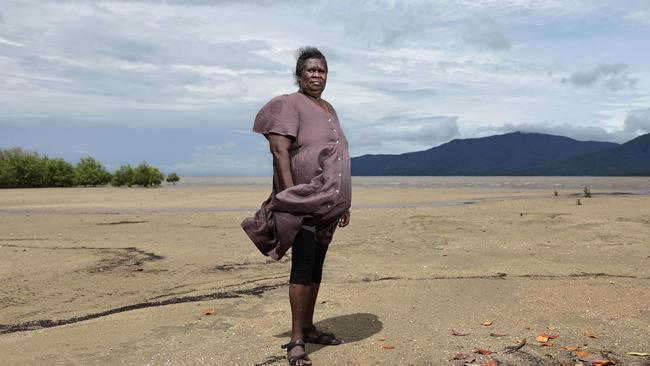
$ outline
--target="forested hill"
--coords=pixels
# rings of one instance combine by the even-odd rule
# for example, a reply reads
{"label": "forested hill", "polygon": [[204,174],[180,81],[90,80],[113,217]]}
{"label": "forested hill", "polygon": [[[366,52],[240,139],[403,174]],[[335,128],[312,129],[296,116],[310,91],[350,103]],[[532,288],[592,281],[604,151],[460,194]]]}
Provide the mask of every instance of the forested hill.
{"label": "forested hill", "polygon": [[622,145],[608,142],[580,141],[566,137],[546,134],[514,132],[502,135],[468,139],[457,139],[427,150],[396,155],[365,155],[352,159],[352,175],[391,176],[454,176],[460,175],[475,176],[488,175],[492,176],[503,175],[650,175],[650,134],[643,135]]}

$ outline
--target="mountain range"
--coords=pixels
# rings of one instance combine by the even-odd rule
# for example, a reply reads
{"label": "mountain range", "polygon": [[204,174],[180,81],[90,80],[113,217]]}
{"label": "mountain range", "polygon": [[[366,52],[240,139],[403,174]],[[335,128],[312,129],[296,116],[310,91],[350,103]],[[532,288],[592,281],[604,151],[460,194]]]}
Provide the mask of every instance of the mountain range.
{"label": "mountain range", "polygon": [[514,132],[505,134],[480,138],[456,139],[424,151],[413,152],[396,155],[365,155],[352,158],[352,174],[359,176],[534,176],[594,176],[635,175],[650,176],[650,133],[641,136],[622,144],[608,142],[580,141],[566,137],[546,134]]}

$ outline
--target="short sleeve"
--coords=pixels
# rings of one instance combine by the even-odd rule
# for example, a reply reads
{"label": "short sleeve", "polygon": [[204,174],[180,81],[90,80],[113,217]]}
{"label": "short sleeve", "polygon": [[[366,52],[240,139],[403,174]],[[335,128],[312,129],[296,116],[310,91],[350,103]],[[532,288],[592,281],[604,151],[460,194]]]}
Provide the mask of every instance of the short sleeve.
{"label": "short sleeve", "polygon": [[274,133],[291,137],[295,139],[298,135],[299,123],[299,117],[298,113],[287,96],[281,96],[273,99],[264,106],[258,113],[254,121],[253,131],[259,133],[266,135],[270,133]]}

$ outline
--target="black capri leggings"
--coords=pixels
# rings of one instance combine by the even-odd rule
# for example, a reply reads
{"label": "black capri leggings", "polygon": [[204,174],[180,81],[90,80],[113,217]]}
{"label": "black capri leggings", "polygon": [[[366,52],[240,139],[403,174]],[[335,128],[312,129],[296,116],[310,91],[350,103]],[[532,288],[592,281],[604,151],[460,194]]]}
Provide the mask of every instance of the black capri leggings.
{"label": "black capri leggings", "polygon": [[323,265],[329,245],[322,245],[317,243],[314,233],[304,229],[300,229],[292,245],[292,262],[290,280],[290,284],[302,284],[321,283]]}

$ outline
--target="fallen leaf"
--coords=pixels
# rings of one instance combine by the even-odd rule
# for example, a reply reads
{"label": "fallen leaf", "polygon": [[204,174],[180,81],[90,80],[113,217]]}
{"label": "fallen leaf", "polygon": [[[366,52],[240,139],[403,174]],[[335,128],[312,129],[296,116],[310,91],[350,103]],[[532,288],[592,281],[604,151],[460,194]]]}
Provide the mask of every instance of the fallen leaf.
{"label": "fallen leaf", "polygon": [[542,334],[537,336],[536,339],[538,342],[545,343],[552,339],[555,339],[559,337],[556,335],[551,335],[544,333]]}
{"label": "fallen leaf", "polygon": [[475,349],[471,352],[477,353],[483,355],[489,355],[495,353],[493,352],[488,350],[482,349]]}
{"label": "fallen leaf", "polygon": [[457,354],[451,359],[454,360],[459,360],[468,363],[470,363],[476,360],[476,357],[472,355],[468,354]]}
{"label": "fallen leaf", "polygon": [[489,335],[492,337],[503,337],[507,336],[507,334],[499,333],[490,333]]}
{"label": "fallen leaf", "polygon": [[591,338],[598,339],[599,337],[595,335],[590,331],[588,331],[588,330],[584,332],[584,335]]}
{"label": "fallen leaf", "polygon": [[215,313],[215,309],[212,308],[204,310],[203,315],[208,315],[206,316],[214,315]]}
{"label": "fallen leaf", "polygon": [[580,360],[583,361],[588,362],[594,365],[595,366],[600,366],[615,365],[617,361],[606,359],[599,359],[589,356],[585,356],[587,357],[580,357]]}
{"label": "fallen leaf", "polygon": [[490,320],[487,320],[483,322],[482,325],[488,327],[486,326],[490,326],[494,323]]}
{"label": "fallen leaf", "polygon": [[132,271],[137,272],[142,272],[143,270],[143,268],[135,268],[133,269],[132,270]]}
{"label": "fallen leaf", "polygon": [[384,338],[380,338],[380,339],[377,340],[381,342],[385,341],[385,339]]}
{"label": "fallen leaf", "polygon": [[383,343],[379,346],[382,348],[387,349],[392,349],[396,348],[391,344],[387,343]]}
{"label": "fallen leaf", "polygon": [[500,365],[500,363],[499,361],[495,359],[492,359],[488,361],[483,365],[486,366],[496,366]]}
{"label": "fallen leaf", "polygon": [[601,366],[612,365],[616,365],[616,362],[612,360],[600,360],[602,361],[597,361],[593,362],[594,366]]}
{"label": "fallen leaf", "polygon": [[578,347],[576,346],[563,346],[560,348],[570,351],[574,351],[578,350]]}
{"label": "fallen leaf", "polygon": [[543,343],[539,346],[542,347],[552,347],[554,344],[554,342],[550,341],[548,341]]}
{"label": "fallen leaf", "polygon": [[638,352],[627,352],[628,355],[639,356],[650,356],[650,353]]}
{"label": "fallen leaf", "polygon": [[466,336],[470,334],[468,333],[460,332],[453,329],[452,328],[452,333],[450,333],[454,336]]}
{"label": "fallen leaf", "polygon": [[577,357],[583,359],[581,358],[587,357],[588,353],[584,351],[576,351],[575,354]]}

